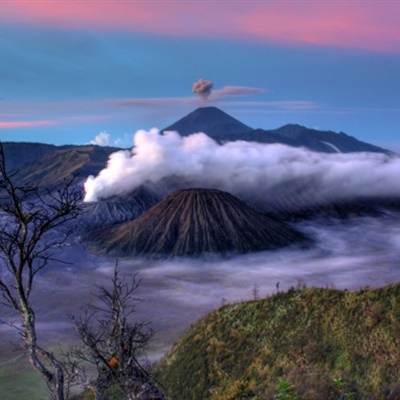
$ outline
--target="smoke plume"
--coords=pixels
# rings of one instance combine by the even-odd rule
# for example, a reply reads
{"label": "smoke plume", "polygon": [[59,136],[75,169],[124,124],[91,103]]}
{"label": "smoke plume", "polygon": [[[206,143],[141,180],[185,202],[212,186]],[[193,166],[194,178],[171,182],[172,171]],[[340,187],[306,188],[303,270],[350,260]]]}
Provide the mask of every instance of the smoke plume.
{"label": "smoke plume", "polygon": [[105,131],[102,131],[92,140],[89,143],[89,144],[101,146],[108,146],[110,145],[111,137],[109,133]]}
{"label": "smoke plume", "polygon": [[211,89],[213,88],[213,82],[208,80],[203,79],[199,79],[198,81],[193,83],[193,90],[192,88],[193,93],[197,94],[205,100],[209,97],[211,93]]}
{"label": "smoke plume", "polygon": [[175,182],[185,182],[180,186],[193,187],[214,188],[224,190],[238,196],[245,193],[248,198],[255,196],[269,201],[278,192],[293,200],[307,197],[316,201],[320,198],[335,200],[364,196],[369,197],[400,197],[400,158],[379,153],[366,153],[330,154],[313,152],[302,148],[295,148],[277,144],[264,144],[240,141],[219,144],[203,133],[197,133],[183,138],[176,132],[166,132],[162,136],[156,128],[149,131],[139,130],[134,137],[134,146],[131,151],[119,151],[111,155],[106,168],[101,171],[97,177],[90,176],[85,183],[85,201],[89,202],[112,196],[125,194],[145,183],[158,184],[173,177]]}

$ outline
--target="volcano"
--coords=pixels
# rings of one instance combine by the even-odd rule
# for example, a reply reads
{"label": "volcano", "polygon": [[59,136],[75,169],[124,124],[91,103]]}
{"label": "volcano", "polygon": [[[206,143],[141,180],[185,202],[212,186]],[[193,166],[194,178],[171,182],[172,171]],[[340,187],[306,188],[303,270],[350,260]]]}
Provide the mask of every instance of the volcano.
{"label": "volcano", "polygon": [[235,140],[242,134],[252,131],[252,128],[239,121],[216,107],[203,107],[195,110],[162,131],[177,131],[182,136],[186,136],[195,133],[201,132],[205,133],[210,137],[217,141]]}
{"label": "volcano", "polygon": [[197,256],[213,253],[222,254],[245,253],[279,248],[301,242],[306,240],[305,236],[288,225],[272,218],[257,212],[243,202],[227,192],[211,189],[188,189],[175,192],[135,220],[117,225],[107,229],[96,230],[85,240],[89,249],[115,257],[126,256]]}
{"label": "volcano", "polygon": [[272,144],[278,143],[294,147],[303,147],[316,152],[329,153],[374,152],[390,154],[393,153],[382,148],[359,140],[342,132],[338,133],[330,131],[321,131],[314,129],[310,129],[297,124],[288,124],[276,129],[264,130],[266,129],[253,129],[234,118],[223,111],[215,107],[203,107],[195,110],[161,131],[176,131],[182,136],[187,136],[194,133],[203,132],[213,139],[220,143],[223,142],[240,140],[245,141]]}

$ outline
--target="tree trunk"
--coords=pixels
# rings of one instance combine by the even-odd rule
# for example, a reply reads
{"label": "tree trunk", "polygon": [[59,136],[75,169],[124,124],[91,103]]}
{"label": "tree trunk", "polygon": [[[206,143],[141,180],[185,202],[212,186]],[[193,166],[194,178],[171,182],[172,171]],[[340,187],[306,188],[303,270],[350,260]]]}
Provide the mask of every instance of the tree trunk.
{"label": "tree trunk", "polygon": [[[64,400],[64,372],[61,365],[52,354],[44,350],[37,346],[37,338],[35,326],[35,312],[23,301],[21,301],[21,305],[24,317],[24,338],[27,348],[29,360],[31,364],[45,379],[52,392],[52,396],[57,400]],[[55,375],[50,372],[39,358],[38,353],[39,353],[49,361],[54,367],[56,371]]]}

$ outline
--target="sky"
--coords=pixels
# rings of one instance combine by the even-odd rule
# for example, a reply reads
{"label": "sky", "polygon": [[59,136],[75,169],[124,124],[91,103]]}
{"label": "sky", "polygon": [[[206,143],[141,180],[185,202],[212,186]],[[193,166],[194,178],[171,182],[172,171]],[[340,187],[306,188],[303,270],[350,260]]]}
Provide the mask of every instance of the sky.
{"label": "sky", "polygon": [[[400,26],[397,21],[400,14],[400,0],[282,0],[278,1],[192,0],[85,0],[0,0],[0,140],[71,144],[97,143],[123,147],[132,146],[132,137],[138,129],[164,128],[199,107],[216,106],[253,128],[273,129],[289,123],[297,123],[312,128],[346,133],[363,141],[400,151]],[[212,82],[212,89],[204,96],[193,93],[193,84],[200,79]]]}

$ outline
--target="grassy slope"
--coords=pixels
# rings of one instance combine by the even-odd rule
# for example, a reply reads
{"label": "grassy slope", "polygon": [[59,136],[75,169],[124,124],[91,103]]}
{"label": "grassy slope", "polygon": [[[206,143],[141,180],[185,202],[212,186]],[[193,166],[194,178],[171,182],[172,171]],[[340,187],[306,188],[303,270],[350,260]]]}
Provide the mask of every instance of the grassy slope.
{"label": "grassy slope", "polygon": [[294,392],[306,399],[352,398],[372,399],[377,398],[400,398],[389,396],[390,391],[399,389],[400,377],[400,284],[377,289],[354,292],[315,288],[282,293],[260,300],[224,306],[196,324],[181,338],[172,351],[158,366],[159,379],[164,383],[170,399],[201,400],[265,399],[273,398],[277,391],[277,384],[280,378],[293,385]]}
{"label": "grassy slope", "polygon": [[0,371],[0,400],[9,400],[24,399],[28,391],[30,395],[29,400],[42,400],[48,398],[48,390],[46,384],[39,374],[31,366],[28,362],[24,354],[20,350],[16,350],[16,356],[7,362],[1,364]]}

